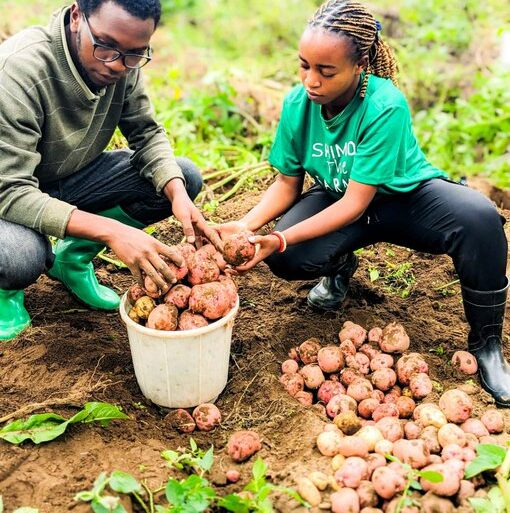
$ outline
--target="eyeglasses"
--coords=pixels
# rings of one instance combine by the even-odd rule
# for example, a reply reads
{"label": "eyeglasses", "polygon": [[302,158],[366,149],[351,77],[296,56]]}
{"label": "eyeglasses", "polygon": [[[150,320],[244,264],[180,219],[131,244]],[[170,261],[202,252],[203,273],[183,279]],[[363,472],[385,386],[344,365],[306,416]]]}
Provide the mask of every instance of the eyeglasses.
{"label": "eyeglasses", "polygon": [[102,62],[113,62],[121,58],[124,66],[130,69],[138,69],[146,65],[152,58],[152,48],[148,47],[145,54],[142,55],[134,53],[124,53],[112,47],[98,43],[92,33],[87,17],[83,14],[88,33],[94,49],[93,52],[93,56],[98,60]]}

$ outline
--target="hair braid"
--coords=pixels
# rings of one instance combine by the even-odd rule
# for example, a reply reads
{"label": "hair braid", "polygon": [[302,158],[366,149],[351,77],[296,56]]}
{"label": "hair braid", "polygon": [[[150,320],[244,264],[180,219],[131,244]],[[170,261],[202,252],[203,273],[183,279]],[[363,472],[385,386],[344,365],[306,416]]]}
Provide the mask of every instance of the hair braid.
{"label": "hair braid", "polygon": [[308,24],[309,27],[316,27],[345,36],[349,39],[353,46],[354,51],[353,60],[358,63],[364,55],[368,57],[368,63],[360,93],[361,98],[365,97],[369,77],[370,73],[383,78],[390,78],[394,84],[398,85],[397,76],[398,66],[392,50],[380,37],[377,22],[365,6],[354,0],[329,0],[320,6]]}

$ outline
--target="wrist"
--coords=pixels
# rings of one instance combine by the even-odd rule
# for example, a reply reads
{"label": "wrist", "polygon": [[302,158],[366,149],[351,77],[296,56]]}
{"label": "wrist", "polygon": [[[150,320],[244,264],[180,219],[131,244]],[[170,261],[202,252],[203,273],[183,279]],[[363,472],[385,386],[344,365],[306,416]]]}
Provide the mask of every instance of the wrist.
{"label": "wrist", "polygon": [[180,177],[176,177],[171,179],[170,179],[164,187],[163,191],[166,197],[172,202],[176,195],[184,193],[187,194],[185,187],[184,182]]}
{"label": "wrist", "polygon": [[287,241],[285,236],[282,232],[278,231],[274,231],[269,234],[274,236],[278,239],[279,243],[279,246],[277,251],[282,254],[287,248]]}

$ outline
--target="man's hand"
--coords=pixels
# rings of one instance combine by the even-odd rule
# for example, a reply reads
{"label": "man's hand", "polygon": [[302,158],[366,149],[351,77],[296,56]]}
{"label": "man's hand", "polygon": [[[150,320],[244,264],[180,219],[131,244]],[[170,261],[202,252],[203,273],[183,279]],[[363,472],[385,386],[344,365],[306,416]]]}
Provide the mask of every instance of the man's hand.
{"label": "man's hand", "polygon": [[178,179],[172,179],[165,187],[163,191],[172,204],[172,212],[176,219],[182,224],[184,233],[188,243],[194,244],[197,235],[201,235],[208,239],[216,248],[220,252],[223,248],[223,244],[217,232],[210,227],[199,210],[192,202],[187,193],[182,180]]}
{"label": "man's hand", "polygon": [[220,236],[223,241],[233,234],[246,231],[249,231],[247,224],[241,221],[232,221],[226,223],[215,225],[211,228]]}

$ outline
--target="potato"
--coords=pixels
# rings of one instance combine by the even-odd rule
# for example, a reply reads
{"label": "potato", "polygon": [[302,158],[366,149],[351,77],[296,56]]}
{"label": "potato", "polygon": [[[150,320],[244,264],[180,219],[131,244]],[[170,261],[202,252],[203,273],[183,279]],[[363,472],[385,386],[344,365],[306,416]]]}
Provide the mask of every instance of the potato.
{"label": "potato", "polygon": [[377,389],[372,392],[371,397],[375,399],[380,403],[384,401],[385,396],[383,392]]}
{"label": "potato", "polygon": [[359,500],[359,504],[361,508],[366,508],[374,506],[378,506],[379,498],[375,492],[374,486],[371,481],[363,480],[360,484],[356,490],[358,493]]}
{"label": "potato", "polygon": [[374,452],[380,455],[384,456],[387,454],[392,454],[393,448],[393,444],[394,443],[384,439],[378,442],[377,442],[374,448]]}
{"label": "potato", "polygon": [[348,435],[352,435],[359,431],[361,427],[361,423],[355,412],[350,410],[345,412],[339,413],[334,419],[334,423],[344,434]]}
{"label": "potato", "polygon": [[[420,513],[452,513],[456,511],[453,504],[451,500],[440,497],[436,495],[431,491],[428,491],[423,497],[420,502]],[[461,513],[459,509],[457,513]],[[472,513],[472,509],[469,510]]]}
{"label": "potato", "polygon": [[356,491],[350,488],[341,488],[341,489],[331,494],[330,499],[331,505],[331,509],[332,513],[360,513],[360,508],[359,497]]}
{"label": "potato", "polygon": [[491,434],[495,434],[503,432],[504,428],[504,418],[501,412],[497,410],[493,409],[487,409],[481,417],[481,421],[487,429]]}
{"label": "potato", "polygon": [[355,435],[353,436],[346,436],[340,439],[338,453],[346,457],[357,456],[361,458],[365,458],[368,454],[368,444],[365,439],[364,439]]}
{"label": "potato", "polygon": [[372,475],[371,481],[377,494],[384,499],[390,499],[403,490],[406,482],[403,476],[396,471],[389,467],[380,467],[375,469]]}
{"label": "potato", "polygon": [[204,431],[209,431],[213,430],[216,426],[220,424],[221,420],[221,415],[220,411],[214,404],[210,403],[204,403],[197,406],[193,411],[192,415],[196,423],[199,430]]}
{"label": "potato", "polygon": [[[342,455],[340,454],[336,454],[331,460],[331,468],[335,471],[339,469],[344,463],[346,458]],[[338,488],[337,484],[333,477],[333,481],[335,485],[335,489],[339,489]],[[332,477],[334,476],[329,476]],[[331,484],[331,479],[330,482]]]}
{"label": "potato", "polygon": [[145,276],[144,281],[144,288],[146,295],[154,299],[158,298],[162,295],[162,291],[160,290],[156,284],[149,276]]}
{"label": "potato", "polygon": [[287,392],[292,396],[294,396],[300,391],[304,391],[304,380],[301,374],[296,373],[292,374],[284,374],[280,376],[279,380],[282,384]]}
{"label": "potato", "polygon": [[147,296],[143,296],[136,301],[132,309],[137,316],[142,320],[147,320],[149,316],[152,311],[156,306],[156,305],[153,299]]}
{"label": "potato", "polygon": [[317,360],[318,364],[322,370],[327,373],[332,373],[337,372],[343,367],[344,363],[344,359],[341,351],[338,346],[327,346],[320,349],[317,355]]}
{"label": "potato", "polygon": [[473,418],[469,418],[459,426],[465,433],[469,433],[473,434],[477,437],[485,436],[489,435],[489,432],[481,420]]}
{"label": "potato", "polygon": [[233,234],[226,239],[224,243],[223,253],[223,257],[227,263],[235,267],[239,266],[254,258],[255,252],[255,245],[247,240],[254,235],[252,232],[244,231]]}
{"label": "potato", "polygon": [[443,477],[443,481],[437,483],[433,483],[423,478],[420,478],[420,482],[425,492],[430,490],[437,495],[447,497],[455,495],[460,490],[460,479],[459,475],[451,471],[445,463],[433,464],[421,469],[425,471],[434,471],[440,473]]}
{"label": "potato", "polygon": [[342,384],[346,387],[347,387],[353,382],[357,379],[361,378],[364,376],[359,372],[351,368],[345,368],[341,371],[340,376],[340,380]]}
{"label": "potato", "polygon": [[175,246],[176,250],[180,253],[183,258],[185,262],[187,267],[189,267],[191,260],[192,256],[196,253],[196,249],[192,244],[188,243],[182,243]]}
{"label": "potato", "polygon": [[376,443],[383,440],[383,436],[380,430],[376,426],[366,425],[357,431],[356,436],[363,438],[367,443],[369,452],[373,452],[375,448]]}
{"label": "potato", "polygon": [[351,340],[355,347],[359,349],[365,340],[366,340],[367,332],[364,328],[357,324],[353,323],[347,320],[343,325],[342,329],[338,335],[340,342],[342,342],[345,340]]}
{"label": "potato", "polygon": [[371,361],[376,357],[380,355],[381,355],[380,350],[370,344],[366,343],[363,343],[359,349],[359,353],[360,352],[366,355],[369,359]]}
{"label": "potato", "polygon": [[458,351],[454,353],[451,361],[453,368],[457,370],[458,372],[469,375],[476,374],[478,367],[476,357],[472,354],[466,351]]}
{"label": "potato", "polygon": [[449,421],[456,423],[461,423],[465,421],[470,417],[473,410],[473,405],[471,400],[467,394],[457,389],[452,389],[442,394],[439,400],[439,406]]}
{"label": "potato", "polygon": [[[370,479],[372,474],[375,469],[386,465],[386,459],[385,454],[391,453],[391,447],[390,451],[386,451],[386,452],[382,454],[376,452],[369,454],[366,460],[368,466]],[[391,443],[384,440],[380,440],[382,441],[377,442],[376,446],[382,444],[380,443],[385,442],[391,445]]]}
{"label": "potato", "polygon": [[299,356],[302,362],[306,365],[306,364],[317,363],[318,359],[318,353],[321,348],[319,339],[313,337],[308,339],[301,344],[298,349]]}
{"label": "potato", "polygon": [[411,376],[416,373],[429,373],[428,365],[419,353],[410,353],[403,356],[397,361],[396,366],[398,380],[401,385],[409,385]]}
{"label": "potato", "polygon": [[442,447],[452,444],[456,444],[462,447],[466,446],[467,442],[464,431],[458,426],[456,424],[448,423],[440,428],[437,435],[439,443]]}
{"label": "potato", "polygon": [[368,466],[365,460],[359,457],[347,457],[343,465],[335,473],[334,477],[338,484],[342,487],[357,488],[360,484],[362,480],[367,480],[369,475]]}
{"label": "potato", "polygon": [[162,257],[162,258],[165,262],[174,276],[177,281],[181,280],[187,276],[188,272],[188,268],[186,263],[184,261],[184,264],[180,267],[178,266],[167,258],[163,256]]}
{"label": "potato", "polygon": [[329,483],[329,479],[328,477],[325,473],[318,471],[313,471],[307,476],[310,480],[316,487],[319,491],[322,491],[326,489]]}
{"label": "potato", "polygon": [[358,407],[358,414],[365,419],[371,419],[374,411],[377,407],[380,404],[378,400],[371,397],[363,400],[359,402]]}
{"label": "potato", "polygon": [[385,417],[394,417],[399,418],[399,411],[395,404],[389,403],[385,404],[381,404],[376,407],[372,415],[372,419],[376,422]]}
{"label": "potato", "polygon": [[404,328],[400,323],[392,322],[383,329],[381,338],[379,345],[382,351],[388,353],[401,353],[407,350],[410,344],[410,340]]}
{"label": "potato", "polygon": [[417,422],[421,427],[433,426],[439,429],[441,427],[447,423],[447,419],[443,412],[434,404],[430,403],[422,403],[416,407],[414,411],[413,416]]}
{"label": "potato", "polygon": [[282,363],[281,368],[283,374],[292,374],[296,373],[299,369],[299,365],[298,364],[295,360],[289,359],[287,360],[286,360]]}
{"label": "potato", "polygon": [[475,494],[475,487],[473,483],[471,481],[462,479],[460,483],[460,487],[457,496],[458,501],[460,502],[474,496]]}
{"label": "potato", "polygon": [[349,355],[345,358],[345,362],[348,367],[353,369],[365,375],[369,373],[370,369],[370,362],[369,358],[365,354],[357,352],[354,356]]}
{"label": "potato", "polygon": [[330,380],[326,380],[321,384],[317,393],[317,399],[322,402],[326,404],[329,402],[334,395],[345,394],[346,391],[343,385],[339,382],[332,381]]}
{"label": "potato", "polygon": [[378,389],[382,391],[387,391],[395,385],[397,380],[397,376],[394,370],[390,368],[386,368],[382,367],[374,371],[371,376],[371,381],[374,386]]}
{"label": "potato", "polygon": [[182,331],[194,329],[206,326],[209,324],[206,318],[199,314],[194,313],[189,310],[186,310],[180,314],[178,321],[178,329]]}
{"label": "potato", "polygon": [[348,386],[346,393],[356,401],[361,401],[370,397],[373,390],[372,384],[368,380],[364,379],[357,379]]}
{"label": "potato", "polygon": [[354,356],[356,353],[356,347],[352,341],[348,339],[341,342],[341,343],[339,347],[344,357],[344,358],[348,356]]}
{"label": "potato", "polygon": [[356,412],[357,404],[355,400],[351,397],[342,393],[337,395],[333,396],[326,406],[327,415],[331,418],[335,418],[337,414],[351,410],[352,411]]}
{"label": "potato", "polygon": [[380,353],[373,357],[370,362],[370,367],[373,372],[379,369],[386,368],[391,368],[394,364],[394,360],[392,356],[388,354]]}
{"label": "potato", "polygon": [[227,482],[231,483],[235,483],[239,481],[240,477],[240,472],[234,469],[230,469],[226,471],[225,476],[227,480]]}
{"label": "potato", "polygon": [[438,431],[437,427],[431,426],[426,426],[419,435],[419,439],[424,440],[429,449],[431,454],[439,454],[441,450],[441,447],[439,443],[437,435]]}
{"label": "potato", "polygon": [[369,342],[379,344],[380,341],[382,337],[383,332],[382,328],[378,327],[373,327],[375,328],[370,329],[368,333],[368,340]]}
{"label": "potato", "polygon": [[324,431],[320,433],[317,437],[316,442],[317,447],[321,454],[325,456],[332,457],[340,453],[340,446],[342,439],[342,434],[338,431]]}
{"label": "potato", "polygon": [[428,464],[429,462],[430,451],[426,444],[423,440],[409,440],[401,439],[394,442],[393,447],[393,455],[403,463],[410,465],[413,469],[420,469]]}
{"label": "potato", "polygon": [[409,440],[413,440],[418,439],[422,429],[419,425],[414,422],[410,421],[407,421],[404,426],[404,430],[405,438]]}
{"label": "potato", "polygon": [[321,494],[317,488],[310,479],[305,477],[302,477],[297,480],[297,490],[301,497],[309,503],[313,507],[318,506],[322,501]]}
{"label": "potato", "polygon": [[217,281],[220,275],[220,271],[216,262],[207,251],[204,247],[196,251],[190,258],[188,270],[188,280],[191,285],[199,285]]}
{"label": "potato", "polygon": [[196,424],[193,418],[186,410],[182,409],[172,410],[165,418],[165,421],[169,422],[172,427],[182,433],[190,433],[194,431],[196,427]]}
{"label": "potato", "polygon": [[395,404],[398,410],[400,418],[410,418],[412,415],[416,406],[415,401],[411,398],[406,396],[402,396],[397,398]]}
{"label": "potato", "polygon": [[393,442],[403,437],[403,429],[397,417],[384,417],[376,422],[376,426],[381,432],[386,440]]}
{"label": "potato", "polygon": [[318,389],[325,380],[324,374],[320,368],[317,364],[306,364],[299,372],[303,377],[306,386],[311,389]]}
{"label": "potato", "polygon": [[414,373],[410,378],[409,387],[414,399],[423,399],[432,392],[432,383],[429,377],[426,373]]}
{"label": "potato", "polygon": [[144,289],[137,283],[135,283],[128,289],[127,296],[128,303],[133,306],[137,300],[142,297],[146,295],[146,293]]}
{"label": "potato", "polygon": [[128,317],[135,322],[141,324],[142,322],[142,321],[139,317],[134,309],[135,308],[131,308],[128,314]]}
{"label": "potato", "polygon": [[452,443],[444,446],[441,452],[441,457],[443,461],[451,459],[457,459],[462,460],[464,455],[463,448],[456,444]]}
{"label": "potato", "polygon": [[191,292],[191,288],[185,285],[181,284],[177,284],[170,289],[164,296],[164,303],[174,304],[177,308],[182,309],[186,309],[188,306],[189,299]]}
{"label": "potato", "polygon": [[195,313],[200,313],[208,319],[215,320],[225,316],[231,309],[231,299],[226,293],[223,285],[217,281],[196,285],[192,287],[191,294],[189,300],[189,309]]}
{"label": "potato", "polygon": [[231,277],[223,275],[220,275],[218,280],[223,287],[225,294],[229,299],[230,303],[230,308],[232,308],[236,305],[238,295],[237,290],[237,285]]}
{"label": "potato", "polygon": [[305,391],[298,391],[294,396],[299,402],[305,406],[311,406],[313,403],[313,395],[311,392]]}
{"label": "potato", "polygon": [[262,448],[260,437],[256,432],[245,430],[233,433],[230,437],[227,446],[227,451],[230,457],[236,462],[240,463],[248,459]]}
{"label": "potato", "polygon": [[178,321],[178,311],[174,304],[162,304],[155,307],[148,316],[146,327],[159,330],[169,331],[173,331],[177,329]]}

